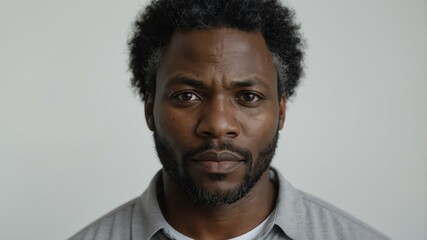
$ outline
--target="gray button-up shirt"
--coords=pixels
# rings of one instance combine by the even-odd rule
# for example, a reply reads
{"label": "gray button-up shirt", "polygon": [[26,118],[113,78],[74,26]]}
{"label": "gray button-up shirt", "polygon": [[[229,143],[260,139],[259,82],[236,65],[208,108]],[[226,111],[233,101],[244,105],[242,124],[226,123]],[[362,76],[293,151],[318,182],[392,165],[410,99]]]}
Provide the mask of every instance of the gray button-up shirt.
{"label": "gray button-up shirt", "polygon": [[[264,229],[256,239],[263,239],[274,240],[278,239],[309,240],[384,240],[389,238],[339,209],[319,199],[292,187],[275,169],[271,168],[271,179],[277,183],[279,191],[276,206]],[[144,193],[139,197],[121,206],[102,217],[71,237],[70,240],[156,240],[169,239],[165,233],[169,232],[171,228],[162,215],[157,199],[157,184],[162,174],[160,170],[153,179]]]}

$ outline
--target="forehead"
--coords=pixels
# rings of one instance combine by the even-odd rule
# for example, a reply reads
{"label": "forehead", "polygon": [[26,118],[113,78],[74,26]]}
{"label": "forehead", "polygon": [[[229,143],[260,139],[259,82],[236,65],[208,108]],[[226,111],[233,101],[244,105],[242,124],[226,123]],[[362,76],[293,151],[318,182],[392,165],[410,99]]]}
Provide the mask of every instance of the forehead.
{"label": "forehead", "polygon": [[[217,29],[186,31],[176,31],[173,35],[164,55],[162,63],[159,68],[157,74],[158,78],[163,79],[171,77],[170,75],[187,73],[195,75],[205,75],[207,73],[224,75],[221,77],[234,78],[244,78],[251,74],[261,78],[272,79],[276,79],[277,75],[273,59],[261,32],[257,31],[253,32],[247,32],[235,29],[225,28],[219,28]],[[202,78],[207,76],[201,76]]]}

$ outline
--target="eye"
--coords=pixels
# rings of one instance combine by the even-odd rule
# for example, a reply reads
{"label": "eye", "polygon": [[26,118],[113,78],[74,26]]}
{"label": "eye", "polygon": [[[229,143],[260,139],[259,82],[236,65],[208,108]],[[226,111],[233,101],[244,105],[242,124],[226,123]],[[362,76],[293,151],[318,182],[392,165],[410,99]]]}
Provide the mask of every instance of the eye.
{"label": "eye", "polygon": [[176,100],[183,102],[199,101],[201,99],[196,94],[192,92],[187,91],[185,92],[180,92],[173,95],[172,97]]}
{"label": "eye", "polygon": [[247,103],[253,103],[258,102],[263,99],[262,98],[260,95],[252,92],[244,92],[239,95],[237,99],[240,101]]}

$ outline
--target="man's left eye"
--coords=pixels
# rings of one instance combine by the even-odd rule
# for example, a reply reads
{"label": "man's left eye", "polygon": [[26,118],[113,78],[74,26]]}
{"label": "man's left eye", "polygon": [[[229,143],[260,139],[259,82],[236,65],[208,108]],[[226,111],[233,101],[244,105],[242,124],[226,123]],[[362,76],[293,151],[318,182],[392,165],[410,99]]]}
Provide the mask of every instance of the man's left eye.
{"label": "man's left eye", "polygon": [[247,93],[243,93],[238,96],[238,100],[245,102],[257,102],[261,100],[261,97],[257,94],[249,92]]}

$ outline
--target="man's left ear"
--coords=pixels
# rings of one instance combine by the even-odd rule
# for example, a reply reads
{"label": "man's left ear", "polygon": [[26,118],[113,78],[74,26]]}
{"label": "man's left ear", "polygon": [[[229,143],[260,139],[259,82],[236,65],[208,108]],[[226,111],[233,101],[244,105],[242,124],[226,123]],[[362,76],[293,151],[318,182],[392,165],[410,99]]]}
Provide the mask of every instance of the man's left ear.
{"label": "man's left ear", "polygon": [[285,121],[286,113],[286,98],[283,94],[280,98],[279,105],[279,123],[278,128],[279,130],[283,129]]}

